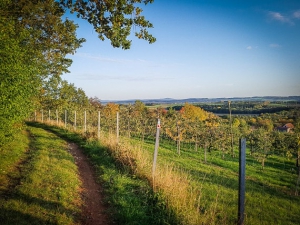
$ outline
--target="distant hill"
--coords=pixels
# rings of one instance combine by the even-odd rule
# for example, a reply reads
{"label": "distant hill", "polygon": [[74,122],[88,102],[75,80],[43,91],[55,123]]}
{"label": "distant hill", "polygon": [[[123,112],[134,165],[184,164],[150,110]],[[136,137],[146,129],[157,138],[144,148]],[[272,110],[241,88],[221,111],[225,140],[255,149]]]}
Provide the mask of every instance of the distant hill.
{"label": "distant hill", "polygon": [[257,96],[253,97],[245,97],[223,98],[197,98],[175,99],[170,98],[156,99],[142,99],[120,100],[101,100],[101,103],[106,104],[110,102],[112,102],[118,104],[134,104],[136,100],[140,100],[141,101],[145,104],[183,104],[187,102],[188,103],[203,103],[216,102],[233,101],[231,102],[238,101],[243,101],[262,102],[266,101],[273,102],[287,102],[291,101],[300,103],[300,96]]}

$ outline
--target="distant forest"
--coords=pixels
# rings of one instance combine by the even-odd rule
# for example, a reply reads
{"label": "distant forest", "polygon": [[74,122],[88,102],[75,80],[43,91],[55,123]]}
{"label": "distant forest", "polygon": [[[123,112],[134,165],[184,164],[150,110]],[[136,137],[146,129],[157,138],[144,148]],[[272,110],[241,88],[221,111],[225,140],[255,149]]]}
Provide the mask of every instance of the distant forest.
{"label": "distant forest", "polygon": [[[286,111],[300,107],[300,103],[298,102],[248,102],[238,101],[236,102],[231,102],[230,106],[232,115],[233,114],[252,114],[271,113],[275,113],[286,110]],[[218,114],[229,114],[229,103],[227,102],[218,102],[216,103],[207,103],[193,104],[196,106],[200,107],[205,110],[211,112]],[[167,109],[173,108],[175,110],[179,110],[184,106],[182,105],[178,105],[171,107],[167,107]]]}

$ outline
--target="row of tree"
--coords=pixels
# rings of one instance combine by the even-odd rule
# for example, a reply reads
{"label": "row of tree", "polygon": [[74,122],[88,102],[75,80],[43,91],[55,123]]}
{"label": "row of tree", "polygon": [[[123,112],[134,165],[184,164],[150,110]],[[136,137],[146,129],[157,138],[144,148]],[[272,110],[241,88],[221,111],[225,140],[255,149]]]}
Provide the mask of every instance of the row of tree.
{"label": "row of tree", "polygon": [[[101,129],[110,132],[114,132],[117,125],[116,115],[119,113],[119,131],[121,135],[129,137],[141,138],[141,140],[152,139],[155,137],[157,119],[159,117],[161,121],[161,137],[175,145],[179,155],[183,144],[189,144],[197,152],[200,148],[205,150],[204,154],[213,151],[220,151],[224,159],[225,154],[230,154],[234,157],[234,149],[237,149],[239,138],[246,137],[251,151],[251,155],[261,162],[263,167],[268,156],[272,154],[278,154],[293,158],[299,159],[300,150],[299,135],[300,125],[298,110],[284,112],[280,114],[264,114],[254,117],[249,116],[243,117],[226,118],[222,118],[211,113],[205,111],[199,107],[186,103],[179,112],[173,109],[167,110],[162,108],[154,109],[147,108],[141,101],[137,101],[132,105],[119,105],[112,103],[105,105],[100,104],[99,99],[95,98],[85,99],[85,101],[72,101],[73,97],[69,97],[63,101],[59,101],[62,105],[52,104],[52,108],[47,105],[44,110],[51,109],[53,114],[51,118],[55,118],[54,111],[59,108],[60,118],[64,123],[66,110],[68,111],[67,122],[69,124],[83,127],[83,111],[86,111],[86,117],[88,126],[93,127],[97,127],[98,119],[98,111],[101,115]],[[276,130],[274,125],[279,121],[286,122],[284,121],[294,122],[295,126],[293,132],[280,132]],[[75,123],[75,111],[77,111],[77,120]],[[80,98],[73,95],[75,99],[79,100]],[[65,94],[61,97],[66,97]]]}

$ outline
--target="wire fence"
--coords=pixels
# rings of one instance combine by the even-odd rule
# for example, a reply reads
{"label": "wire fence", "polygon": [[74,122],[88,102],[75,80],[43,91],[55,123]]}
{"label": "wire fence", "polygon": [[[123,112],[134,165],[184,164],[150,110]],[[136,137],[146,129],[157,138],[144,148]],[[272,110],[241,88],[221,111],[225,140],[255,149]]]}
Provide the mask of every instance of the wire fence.
{"label": "wire fence", "polygon": [[[178,152],[178,139],[170,138],[166,131],[167,128],[179,126],[176,124],[169,124],[163,116],[161,120],[162,131],[160,135],[159,163],[172,165],[178,170],[187,172],[192,180],[190,184],[195,192],[199,193],[199,200],[198,212],[203,215],[211,214],[211,222],[207,221],[207,224],[236,224],[241,216],[238,212],[239,188],[238,182],[239,176],[239,159],[226,152],[209,149],[206,142],[199,137],[186,140],[181,139],[179,144],[182,151]],[[295,193],[299,170],[295,165],[295,161],[286,157],[282,154],[270,155],[265,159],[265,165],[263,169],[260,159],[251,155],[251,150],[247,149],[246,154],[245,175],[246,173],[244,220],[244,224],[299,224],[300,218],[300,198]],[[29,119],[33,121],[43,122],[85,134],[89,138],[94,138],[100,140],[110,135],[114,137],[117,142],[128,141],[134,145],[140,145],[148,152],[154,153],[157,124],[157,114],[153,113],[151,116],[126,114],[126,112],[106,114],[102,111],[85,110],[80,112],[76,111],[41,110],[33,112]],[[203,126],[198,128],[204,130]],[[239,149],[234,149],[238,153]]]}

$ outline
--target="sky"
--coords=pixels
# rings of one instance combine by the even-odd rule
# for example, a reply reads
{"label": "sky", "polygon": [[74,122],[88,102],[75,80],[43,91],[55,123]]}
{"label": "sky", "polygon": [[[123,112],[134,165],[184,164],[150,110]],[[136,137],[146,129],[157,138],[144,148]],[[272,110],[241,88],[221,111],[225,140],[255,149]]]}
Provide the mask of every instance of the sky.
{"label": "sky", "polygon": [[[62,78],[84,90],[88,97],[97,97],[102,100],[118,100],[172,98],[176,99],[193,98],[217,98],[267,96],[300,96],[300,0],[251,0],[245,1],[213,0],[209,1],[199,0],[155,0],[153,4],[141,5],[143,9],[143,14],[155,26],[148,31],[155,36],[157,40],[153,45],[132,36],[132,45],[130,50],[124,50],[112,47],[109,40],[101,41],[91,25],[80,19],[74,19],[79,26],[77,36],[87,40],[79,50],[73,55],[69,56],[73,61],[69,74],[64,74]],[[68,15],[71,19],[76,17]]]}

